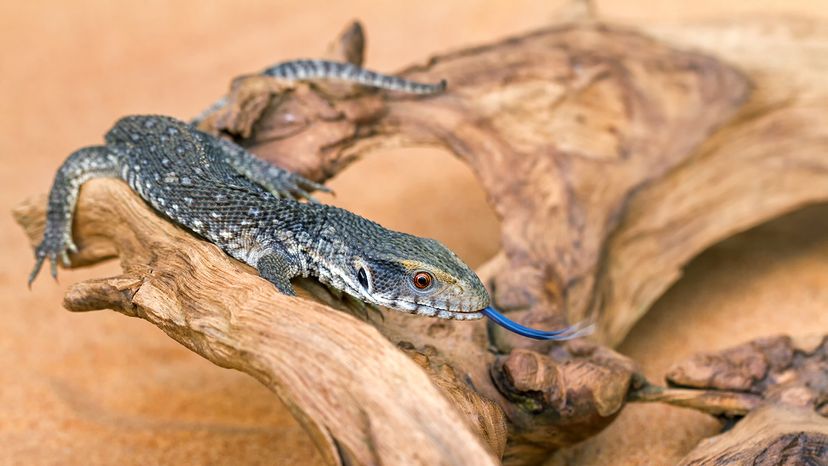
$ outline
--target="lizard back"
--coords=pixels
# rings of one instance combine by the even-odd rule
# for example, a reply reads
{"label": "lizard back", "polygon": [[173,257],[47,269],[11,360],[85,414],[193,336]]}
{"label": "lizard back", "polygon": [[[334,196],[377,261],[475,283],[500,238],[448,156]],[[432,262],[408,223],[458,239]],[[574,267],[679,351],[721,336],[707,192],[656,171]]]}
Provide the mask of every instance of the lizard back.
{"label": "lizard back", "polygon": [[255,266],[257,255],[263,253],[269,248],[278,248],[293,257],[305,254],[311,246],[311,236],[320,220],[320,209],[290,199],[278,198],[236,171],[227,161],[227,149],[211,136],[196,130],[190,125],[172,118],[160,116],[129,116],[118,121],[105,137],[108,145],[121,159],[121,178],[154,208],[179,224],[217,244],[234,257]]}

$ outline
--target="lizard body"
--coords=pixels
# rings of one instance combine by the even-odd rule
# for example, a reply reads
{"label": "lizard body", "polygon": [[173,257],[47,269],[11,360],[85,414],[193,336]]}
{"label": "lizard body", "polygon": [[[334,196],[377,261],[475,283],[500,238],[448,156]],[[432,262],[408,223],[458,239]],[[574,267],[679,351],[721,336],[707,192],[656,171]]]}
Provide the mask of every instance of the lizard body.
{"label": "lizard body", "polygon": [[[45,236],[36,250],[36,265],[30,277],[30,284],[47,258],[55,276],[58,257],[68,264],[68,252],[76,250],[71,233],[72,215],[81,184],[94,177],[119,177],[158,212],[196,234],[220,246],[229,255],[252,266],[284,294],[295,295],[290,278],[309,275],[362,301],[406,312],[443,318],[474,319],[482,317],[480,311],[488,305],[489,295],[475,273],[453,253],[437,241],[393,231],[343,209],[312,202],[299,202],[302,198],[312,200],[308,191],[327,190],[323,186],[260,160],[235,143],[203,133],[190,124],[165,116],[129,116],[118,121],[105,137],[105,145],[82,148],[71,155],[58,170],[49,198]],[[297,61],[272,67],[264,72],[287,80],[315,77],[351,80],[394,90],[419,93],[442,91],[444,84],[420,84],[363,70],[349,65],[317,61]]]}
{"label": "lizard body", "polygon": [[80,186],[89,179],[102,176],[120,178],[157,211],[181,226],[216,244],[233,257],[254,267],[282,293],[295,294],[289,279],[299,276],[314,276],[324,283],[369,303],[425,315],[461,319],[482,317],[479,311],[488,305],[488,294],[476,275],[453,253],[437,241],[393,231],[345,210],[313,202],[301,202],[296,199],[309,197],[308,191],[325,187],[261,161],[235,143],[200,132],[187,123],[165,116],[129,116],[118,121],[105,137],[106,145],[83,148],[72,154],[58,171],[49,198],[46,233],[36,252],[37,263],[29,281],[34,279],[45,258],[51,260],[53,275],[58,255],[67,260],[66,252],[76,250],[71,235],[72,214]]}
{"label": "lizard body", "polygon": [[[81,184],[95,177],[121,178],[155,210],[181,226],[221,247],[229,255],[253,267],[283,294],[294,295],[291,278],[312,276],[327,285],[365,302],[401,311],[446,319],[471,320],[486,316],[493,322],[523,336],[544,340],[569,340],[591,332],[591,326],[576,325],[552,332],[532,329],[513,322],[489,305],[490,297],[477,275],[450,250],[437,241],[390,230],[346,210],[317,203],[309,192],[328,188],[260,160],[235,143],[199,131],[194,126],[204,115],[226,104],[222,99],[189,124],[166,116],[131,116],[120,119],[105,136],[105,144],[83,148],[70,155],[57,172],[49,195],[45,234],[35,253],[36,263],[29,277],[30,286],[46,259],[50,261],[52,275],[56,277],[58,259],[69,265],[69,252],[77,251],[72,236],[72,219]],[[315,79],[337,79],[411,94],[434,94],[445,90],[445,80],[437,84],[419,83],[358,68],[354,65],[318,60],[294,60],[265,69],[262,74],[284,80]]]}

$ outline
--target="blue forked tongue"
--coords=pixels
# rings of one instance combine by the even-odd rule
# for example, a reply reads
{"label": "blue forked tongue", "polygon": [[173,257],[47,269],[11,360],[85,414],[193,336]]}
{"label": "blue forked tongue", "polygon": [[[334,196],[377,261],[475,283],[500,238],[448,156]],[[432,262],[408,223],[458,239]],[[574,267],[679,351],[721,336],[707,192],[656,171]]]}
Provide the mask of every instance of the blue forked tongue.
{"label": "blue forked tongue", "polygon": [[556,331],[545,331],[526,327],[510,319],[490,306],[480,311],[493,322],[510,331],[522,336],[538,340],[563,341],[574,339],[591,334],[594,329],[594,325],[584,325],[584,322]]}

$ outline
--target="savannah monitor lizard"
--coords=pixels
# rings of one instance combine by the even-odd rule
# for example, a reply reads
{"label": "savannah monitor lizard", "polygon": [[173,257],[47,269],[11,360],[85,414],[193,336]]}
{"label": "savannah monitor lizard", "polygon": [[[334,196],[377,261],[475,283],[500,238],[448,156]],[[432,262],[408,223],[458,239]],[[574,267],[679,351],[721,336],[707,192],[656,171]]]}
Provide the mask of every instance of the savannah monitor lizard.
{"label": "savannah monitor lizard", "polygon": [[[365,302],[405,312],[447,319],[477,319],[486,316],[512,330],[533,338],[562,340],[582,335],[584,329],[577,326],[552,332],[528,329],[506,319],[489,306],[489,294],[475,273],[458,257],[438,241],[390,230],[348,211],[315,202],[308,192],[315,190],[328,191],[326,187],[265,162],[234,143],[197,130],[193,125],[165,116],[130,116],[120,119],[106,135],[104,145],[82,148],[71,154],[58,171],[49,195],[46,228],[42,242],[36,247],[36,264],[28,279],[31,284],[46,259],[50,260],[52,276],[56,276],[58,259],[69,265],[68,253],[77,251],[72,236],[72,217],[81,184],[95,177],[121,178],[154,209],[176,223],[222,248],[229,255],[251,266],[283,294],[295,295],[290,279],[309,276]],[[419,95],[443,92],[446,83],[424,84],[368,71],[353,65],[319,60],[296,60],[265,69],[265,75],[284,80],[315,79],[335,79]]]}

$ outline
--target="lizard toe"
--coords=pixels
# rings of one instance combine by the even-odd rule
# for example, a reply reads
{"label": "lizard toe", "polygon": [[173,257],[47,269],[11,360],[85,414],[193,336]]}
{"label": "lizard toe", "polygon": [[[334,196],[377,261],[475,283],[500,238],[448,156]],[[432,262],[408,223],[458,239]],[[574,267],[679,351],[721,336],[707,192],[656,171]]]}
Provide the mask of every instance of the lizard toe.
{"label": "lizard toe", "polygon": [[50,269],[50,273],[53,279],[57,280],[58,266],[58,252],[49,252]]}

